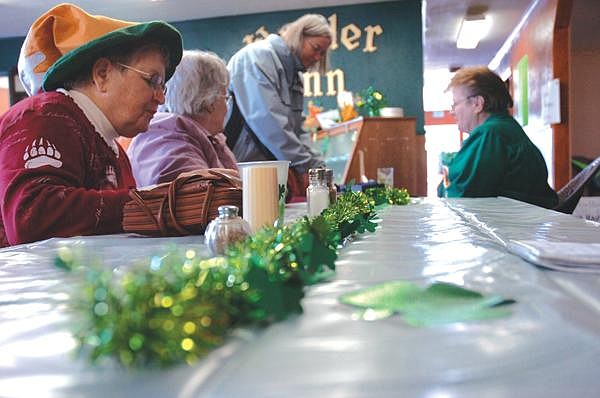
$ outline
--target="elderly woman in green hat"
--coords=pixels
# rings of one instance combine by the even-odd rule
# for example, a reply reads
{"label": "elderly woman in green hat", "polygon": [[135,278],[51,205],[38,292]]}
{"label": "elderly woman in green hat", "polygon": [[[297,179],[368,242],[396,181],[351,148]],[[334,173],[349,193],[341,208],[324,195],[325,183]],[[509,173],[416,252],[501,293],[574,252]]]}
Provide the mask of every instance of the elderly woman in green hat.
{"label": "elderly woman in green hat", "polygon": [[179,32],[165,22],[136,23],[91,15],[71,4],[63,4],[51,9],[34,22],[23,44],[19,60],[19,76],[30,97],[16,104],[0,117],[0,247],[55,237],[116,233],[121,232],[123,206],[129,199],[128,193],[135,183],[127,156],[116,140],[119,136],[132,137],[146,130],[158,106],[164,102],[165,83],[171,76],[181,58],[182,42]]}

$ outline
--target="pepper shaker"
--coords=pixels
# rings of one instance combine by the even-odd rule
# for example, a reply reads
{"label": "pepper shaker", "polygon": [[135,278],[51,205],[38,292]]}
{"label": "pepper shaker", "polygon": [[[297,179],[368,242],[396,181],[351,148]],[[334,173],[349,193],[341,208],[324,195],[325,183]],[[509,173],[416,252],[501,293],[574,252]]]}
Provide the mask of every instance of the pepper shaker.
{"label": "pepper shaker", "polygon": [[213,255],[223,255],[228,247],[234,243],[246,239],[251,233],[251,229],[248,222],[238,216],[238,207],[230,205],[218,206],[218,216],[210,222],[205,232],[205,243],[209,248]]}
{"label": "pepper shaker", "polygon": [[329,200],[330,204],[332,204],[336,202],[337,196],[337,191],[334,183],[333,182],[333,170],[331,169],[327,168],[325,169],[325,173],[326,185],[328,186],[329,192]]}

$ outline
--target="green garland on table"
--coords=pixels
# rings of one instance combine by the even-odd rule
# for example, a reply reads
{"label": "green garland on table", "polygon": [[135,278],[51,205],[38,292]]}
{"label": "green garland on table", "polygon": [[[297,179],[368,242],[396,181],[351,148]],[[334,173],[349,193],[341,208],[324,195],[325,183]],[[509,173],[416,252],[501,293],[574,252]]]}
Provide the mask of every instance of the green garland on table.
{"label": "green garland on table", "polygon": [[233,327],[245,325],[259,325],[283,319],[289,314],[302,312],[301,302],[304,286],[321,280],[333,272],[338,246],[351,234],[375,230],[376,206],[386,203],[395,204],[408,204],[409,198],[408,191],[392,188],[376,188],[364,193],[346,192],[319,216],[311,219],[305,217],[281,228],[267,227],[259,231],[245,241],[231,247],[225,257],[202,258],[193,250],[172,249],[166,254],[129,267],[123,274],[97,266],[81,266],[70,248],[61,248],[55,262],[59,266],[83,275],[83,286],[79,286],[70,304],[77,321],[75,335],[82,351],[87,351],[93,363],[104,357],[113,357],[128,368],[159,365],[166,366],[184,362],[193,363],[212,349],[222,344]]}
{"label": "green garland on table", "polygon": [[385,204],[396,205],[405,205],[409,203],[410,199],[410,195],[406,189],[400,189],[388,187],[382,188],[368,188],[366,191],[366,195],[372,200],[376,206]]}

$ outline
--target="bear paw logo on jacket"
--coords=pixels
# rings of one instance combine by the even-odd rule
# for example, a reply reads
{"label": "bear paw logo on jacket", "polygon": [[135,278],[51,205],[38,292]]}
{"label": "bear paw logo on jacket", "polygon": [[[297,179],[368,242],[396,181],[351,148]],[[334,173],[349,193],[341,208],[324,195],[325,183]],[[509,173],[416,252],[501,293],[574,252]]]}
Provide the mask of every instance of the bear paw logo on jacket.
{"label": "bear paw logo on jacket", "polygon": [[23,156],[23,160],[25,161],[24,167],[30,169],[45,166],[51,166],[59,169],[62,165],[61,154],[51,142],[46,139],[45,143],[43,138],[39,138],[37,144],[35,138],[31,145],[28,145]]}

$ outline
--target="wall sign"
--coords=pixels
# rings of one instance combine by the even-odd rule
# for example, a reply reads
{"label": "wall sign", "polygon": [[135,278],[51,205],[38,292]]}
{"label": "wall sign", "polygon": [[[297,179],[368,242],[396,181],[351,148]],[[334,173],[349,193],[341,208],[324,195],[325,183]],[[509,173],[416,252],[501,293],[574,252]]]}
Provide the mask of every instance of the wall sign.
{"label": "wall sign", "polygon": [[527,126],[529,121],[529,106],[528,83],[528,56],[524,55],[517,64],[516,71],[512,73],[516,74],[514,79],[515,85],[514,89],[515,95],[516,118],[520,121],[522,126]]}
{"label": "wall sign", "polygon": [[307,13],[317,13],[326,17],[335,33],[330,56],[330,69],[324,74],[312,73],[304,75],[306,102],[310,100],[326,109],[337,108],[336,97],[339,92],[348,90],[355,93],[372,86],[383,92],[390,106],[402,107],[406,116],[417,116],[417,131],[423,133],[423,66],[421,0],[405,0],[347,6],[319,8],[215,18],[173,23],[183,34],[185,48],[213,51],[227,61],[237,50],[253,41],[262,39],[270,33],[277,32],[281,26]]}

